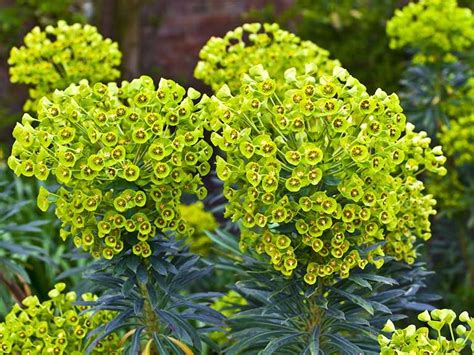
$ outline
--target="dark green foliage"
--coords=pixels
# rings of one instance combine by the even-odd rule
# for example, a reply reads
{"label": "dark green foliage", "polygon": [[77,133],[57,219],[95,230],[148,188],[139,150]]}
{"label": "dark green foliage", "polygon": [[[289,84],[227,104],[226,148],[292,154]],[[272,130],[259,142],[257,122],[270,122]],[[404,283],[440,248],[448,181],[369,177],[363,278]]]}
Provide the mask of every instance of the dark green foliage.
{"label": "dark green foliage", "polygon": [[[364,270],[353,272],[349,278],[330,285],[321,284],[310,287],[299,278],[286,279],[263,263],[241,254],[243,262],[234,265],[235,271],[239,273],[240,279],[233,288],[250,303],[229,320],[231,345],[226,349],[225,354],[333,354],[375,354],[379,352],[376,338],[387,319],[397,320],[406,318],[404,313],[410,310],[432,309],[429,303],[439,298],[435,295],[420,291],[425,287],[425,280],[429,274],[420,262],[411,266],[401,263],[390,261],[379,270],[369,266]],[[240,254],[234,236],[219,230],[215,235],[209,234],[214,241],[233,254]],[[221,267],[232,268],[232,263],[224,263]]]}
{"label": "dark green foliage", "polygon": [[26,33],[25,23],[32,22],[44,26],[54,23],[61,19],[73,22],[84,22],[84,17],[79,13],[80,8],[77,0],[14,0],[10,6],[2,6],[0,9],[0,38],[2,41],[1,51],[8,51],[10,46],[14,44]]}
{"label": "dark green foliage", "polygon": [[407,68],[400,83],[402,87],[400,93],[401,101],[408,118],[412,122],[420,129],[426,130],[431,137],[436,137],[436,134],[442,125],[449,125],[449,116],[445,111],[447,101],[457,99],[454,95],[458,92],[461,87],[466,84],[470,74],[468,66],[459,62],[454,63],[426,65],[413,65]]}
{"label": "dark green foliage", "polygon": [[223,321],[222,315],[208,307],[211,298],[220,295],[212,293],[191,293],[187,291],[191,285],[210,272],[210,268],[202,267],[198,257],[187,252],[180,242],[158,235],[151,243],[155,253],[145,260],[132,254],[129,246],[120,254],[109,261],[101,260],[94,263],[85,277],[94,282],[97,291],[103,291],[100,298],[92,304],[95,310],[110,310],[118,312],[117,317],[107,325],[95,330],[91,336],[100,335],[90,344],[94,344],[107,335],[120,329],[136,329],[128,347],[128,353],[135,354],[148,341],[152,341],[159,354],[182,354],[182,349],[171,339],[175,339],[193,348],[196,353],[201,353],[205,333],[217,329],[212,327],[221,325]]}
{"label": "dark green foliage", "polygon": [[19,301],[29,293],[32,282],[40,289],[45,286],[45,293],[52,282],[52,277],[51,273],[43,275],[41,279],[45,284],[36,284],[35,266],[44,271],[44,264],[55,265],[49,254],[47,239],[41,238],[41,233],[49,229],[46,226],[48,222],[47,218],[40,218],[35,211],[36,207],[32,195],[33,186],[26,184],[22,179],[14,178],[10,172],[0,166],[0,320],[6,314],[14,301]]}

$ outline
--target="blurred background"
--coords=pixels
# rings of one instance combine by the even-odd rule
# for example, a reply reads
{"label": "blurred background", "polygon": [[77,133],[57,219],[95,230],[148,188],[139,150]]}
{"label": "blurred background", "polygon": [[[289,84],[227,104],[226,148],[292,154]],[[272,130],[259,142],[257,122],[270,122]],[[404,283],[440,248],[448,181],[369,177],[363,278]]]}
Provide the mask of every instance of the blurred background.
{"label": "blurred background", "polygon": [[[98,27],[99,32],[117,42],[124,56],[122,62],[122,79],[130,79],[145,74],[156,80],[161,77],[172,79],[185,86],[191,86],[209,93],[210,89],[192,77],[198,59],[199,51],[211,36],[220,36],[246,22],[278,22],[284,28],[330,51],[332,58],[336,58],[373,93],[379,86],[388,92],[400,92],[400,82],[412,56],[409,52],[390,49],[385,29],[387,21],[393,16],[395,9],[405,6],[409,0],[107,0],[0,0],[0,142],[7,157],[9,153],[12,128],[22,115],[22,107],[28,96],[27,86],[9,83],[7,60],[12,47],[22,45],[24,35],[37,25],[43,27],[62,19],[70,23],[89,23]],[[45,237],[35,242],[54,260],[55,270],[44,270],[45,265],[42,261],[25,263],[29,255],[20,256],[26,266],[27,273],[13,272],[25,282],[19,286],[15,282],[11,286],[20,298],[32,287],[35,293],[44,295],[52,286],[55,278],[60,272],[80,266],[80,262],[68,261],[62,257],[64,250],[58,239],[57,221],[52,213],[40,214],[34,203],[26,207],[22,202],[34,200],[37,187],[14,178],[2,169],[0,203],[0,214],[14,216],[16,225],[26,225],[25,229],[7,232],[39,233]],[[453,232],[453,219],[444,222],[442,214],[435,222],[435,235],[423,252],[429,269],[434,269],[436,274],[431,280],[432,292],[441,294],[442,298],[438,305],[458,309],[474,309],[474,269],[472,253],[474,243],[473,226],[467,227],[459,243]],[[474,8],[473,0],[458,0],[459,6]],[[0,282],[7,283],[9,279],[4,275],[0,272]],[[62,276],[71,278],[72,271]],[[0,271],[2,253],[0,244]],[[0,289],[0,316],[2,311]]]}

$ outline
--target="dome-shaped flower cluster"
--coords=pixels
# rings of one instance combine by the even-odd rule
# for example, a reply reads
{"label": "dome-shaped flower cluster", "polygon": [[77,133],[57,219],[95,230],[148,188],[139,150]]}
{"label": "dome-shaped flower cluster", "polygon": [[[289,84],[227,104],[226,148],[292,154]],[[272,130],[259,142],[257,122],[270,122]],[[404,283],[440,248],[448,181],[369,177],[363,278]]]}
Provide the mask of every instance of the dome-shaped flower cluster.
{"label": "dome-shaped flower cluster", "polygon": [[189,227],[193,229],[193,233],[188,237],[187,242],[190,248],[191,252],[201,255],[208,255],[212,245],[211,239],[206,235],[206,231],[212,232],[218,227],[218,223],[212,213],[205,210],[204,204],[200,201],[190,205],[180,204],[179,209],[182,218]]}
{"label": "dome-shaped flower cluster", "polygon": [[153,237],[157,231],[174,231],[179,235],[186,235],[192,231],[180,217],[179,206],[182,194],[192,194],[203,200],[207,192],[200,179],[210,171],[209,160],[212,154],[212,148],[203,138],[204,121],[194,101],[201,95],[190,87],[187,96],[185,90],[173,81],[162,79],[156,89],[151,78],[143,76],[130,82],[124,82],[119,87],[113,83],[106,85],[98,83],[91,87],[85,81],[53,94],[52,101],[45,98],[40,102],[37,120],[26,113],[21,122],[15,128],[13,134],[16,139],[8,165],[17,175],[32,176],[44,181],[51,173],[62,186],[58,191],[50,193],[43,188],[38,195],[38,206],[45,211],[51,202],[56,202],[56,213],[62,222],[61,235],[64,239],[71,236],[77,246],[89,251],[93,256],[111,258],[123,249],[125,241],[133,246],[133,253],[146,257],[152,254],[147,240]]}
{"label": "dome-shaped flower cluster", "polygon": [[223,38],[212,37],[200,52],[200,60],[195,69],[195,77],[202,80],[216,91],[223,85],[227,84],[233,93],[237,93],[240,86],[240,80],[242,75],[247,72],[250,67],[262,63],[271,63],[267,68],[273,78],[280,78],[286,68],[295,67],[303,68],[307,65],[319,74],[330,73],[335,66],[340,64],[337,60],[329,60],[329,52],[308,41],[303,41],[296,35],[279,28],[278,24],[267,24],[253,23],[244,25],[228,32]]}
{"label": "dome-shaped flower cluster", "polygon": [[122,57],[117,44],[109,39],[104,39],[94,26],[77,24],[69,25],[63,21],[59,21],[57,26],[47,26],[43,32],[38,26],[25,36],[24,45],[19,48],[12,48],[9,60],[11,80],[14,83],[20,83],[30,85],[30,98],[24,106],[25,111],[34,111],[41,97],[52,94],[55,89],[64,89],[73,83],[77,83],[82,79],[86,79],[93,83],[103,81],[110,81],[120,76],[120,72],[116,68],[120,63]]}
{"label": "dome-shaped flower cluster", "polygon": [[[41,303],[36,296],[29,296],[22,301],[22,306],[15,304],[10,312],[6,317],[4,323],[0,323],[0,354],[19,354],[23,355],[46,354],[60,354],[75,355],[84,354],[87,346],[87,341],[86,337],[89,332],[111,321],[115,315],[111,312],[103,311],[93,314],[87,312],[88,306],[76,306],[77,295],[73,292],[64,293],[65,284],[59,283],[47,295],[51,298]],[[120,339],[117,335],[112,333],[99,342],[91,354],[119,354],[121,350]],[[92,301],[97,298],[91,294],[83,294],[82,301]]]}
{"label": "dome-shaped flower cluster", "polygon": [[[230,290],[225,294],[215,300],[211,307],[215,310],[219,312],[228,318],[241,311],[248,303],[246,299],[240,294],[234,290]],[[228,333],[230,329],[224,329],[224,331],[215,331],[210,334],[210,338],[215,342],[222,345],[226,344],[229,340],[229,336],[225,333]]]}
{"label": "dome-shaped flower cluster", "polygon": [[[451,54],[458,51],[462,51],[472,46],[474,39],[474,19],[472,12],[469,8],[459,8],[456,0],[422,0],[418,2],[411,2],[401,10],[396,10],[395,15],[387,24],[387,34],[391,37],[390,44],[390,48],[401,48],[406,46],[421,51],[414,60],[420,62],[431,61],[435,59],[439,59],[450,60],[454,59]],[[444,58],[435,58],[439,53],[443,54]]]}
{"label": "dome-shaped flower cluster", "polygon": [[455,119],[459,117],[468,116],[472,113],[472,108],[474,104],[474,76],[471,75],[462,86],[454,88],[449,87],[450,95],[448,99],[440,103],[442,110],[450,117]]}
{"label": "dome-shaped flower cluster", "polygon": [[224,152],[225,158],[217,157],[217,175],[224,183],[224,193],[229,202],[225,213],[241,224],[241,249],[251,248],[268,256],[276,269],[289,276],[298,267],[305,269],[305,282],[313,285],[317,278],[338,275],[346,278],[352,268],[370,263],[381,267],[384,254],[394,255],[396,259],[413,263],[415,255],[414,243],[417,238],[428,239],[430,235],[429,216],[435,213],[433,206],[435,202],[431,196],[423,194],[424,184],[415,177],[424,170],[440,174],[446,174],[443,164],[445,160],[440,147],[430,149],[430,141],[425,132],[415,133],[412,125],[407,123],[396,95],[388,95],[379,89],[374,95],[369,95],[363,86],[344,69],[335,67],[333,75],[324,75],[318,78],[308,73],[299,73],[293,68],[286,70],[283,81],[274,80],[262,66],[258,65],[251,68],[248,74],[243,77],[240,93],[234,96],[225,85],[207,104],[212,131],[211,141]]}
{"label": "dome-shaped flower cluster", "polygon": [[[467,311],[463,312],[459,315],[459,323],[454,330],[453,327],[457,317],[454,311],[447,309],[435,309],[430,312],[426,311],[418,315],[418,319],[422,322],[427,323],[428,327],[422,327],[418,328],[414,325],[410,325],[403,329],[396,329],[392,321],[388,321],[382,331],[391,333],[391,339],[379,334],[378,340],[381,347],[381,355],[404,354],[460,354],[469,347],[473,352],[474,348],[474,318],[470,317]],[[449,329],[450,339],[443,335],[447,327]],[[430,335],[430,331],[437,336]]]}

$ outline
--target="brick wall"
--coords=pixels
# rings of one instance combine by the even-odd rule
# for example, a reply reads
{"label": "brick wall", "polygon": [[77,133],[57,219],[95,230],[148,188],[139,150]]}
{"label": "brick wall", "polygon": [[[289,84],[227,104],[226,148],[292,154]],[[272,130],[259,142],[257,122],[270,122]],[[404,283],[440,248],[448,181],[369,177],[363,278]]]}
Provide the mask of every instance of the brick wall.
{"label": "brick wall", "polygon": [[[273,5],[277,11],[281,11],[289,7],[293,0],[167,0],[159,2],[155,1],[144,8],[143,39],[143,45],[141,49],[141,66],[145,73],[160,74],[183,83],[200,86],[192,77],[194,67],[197,63],[199,50],[211,36],[220,36],[247,21],[242,16],[250,10],[260,9],[269,4]],[[159,27],[152,23],[159,20]]]}

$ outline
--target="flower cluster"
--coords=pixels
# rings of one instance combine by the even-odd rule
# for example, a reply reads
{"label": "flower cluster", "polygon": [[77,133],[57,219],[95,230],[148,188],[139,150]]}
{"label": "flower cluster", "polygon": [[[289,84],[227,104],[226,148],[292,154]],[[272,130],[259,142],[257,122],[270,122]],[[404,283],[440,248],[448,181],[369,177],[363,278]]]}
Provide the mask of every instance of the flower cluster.
{"label": "flower cluster", "polygon": [[[103,311],[93,314],[86,312],[89,307],[73,305],[78,296],[73,292],[64,293],[65,284],[59,283],[48,294],[49,300],[40,302],[36,296],[29,296],[22,301],[22,306],[15,304],[3,323],[0,323],[0,354],[20,354],[24,355],[43,354],[83,354],[87,344],[86,336],[92,330],[111,321],[115,315],[111,312]],[[97,344],[91,354],[119,354],[121,349],[119,336],[111,333]],[[82,301],[92,301],[97,298],[91,294],[83,294]]]}
{"label": "flower cluster", "polygon": [[474,114],[469,115],[471,116],[462,117],[456,120],[451,120],[450,126],[443,126],[439,135],[440,142],[443,146],[445,151],[448,156],[453,158],[454,164],[458,167],[465,165],[474,165]]}
{"label": "flower cluster", "polygon": [[441,103],[441,109],[450,117],[455,118],[465,116],[472,114],[472,108],[474,104],[474,76],[468,74],[468,78],[462,86],[458,87],[448,87],[447,90],[450,95],[448,99]]}
{"label": "flower cluster", "polygon": [[[227,318],[229,318],[237,313],[241,311],[242,307],[248,305],[247,300],[240,294],[234,290],[230,290],[225,294],[215,300],[211,307],[215,310],[219,312]],[[225,332],[217,331],[210,333],[210,338],[217,343],[222,345],[228,342],[229,338]],[[225,329],[226,332],[230,330],[229,328]]]}
{"label": "flower cluster", "polygon": [[212,37],[200,52],[200,60],[195,69],[195,77],[202,80],[216,91],[226,83],[234,94],[239,92],[241,76],[251,67],[261,63],[272,63],[268,69],[272,77],[278,78],[283,74],[284,70],[291,67],[304,68],[317,74],[330,73],[339,62],[329,59],[329,52],[308,41],[303,41],[294,34],[280,29],[278,24],[264,24],[254,23],[244,25],[229,32],[222,38]]}
{"label": "flower cluster", "polygon": [[121,54],[116,43],[102,37],[94,26],[77,24],[68,25],[63,21],[59,21],[57,26],[47,26],[43,32],[36,26],[24,39],[25,45],[19,48],[12,48],[9,60],[11,80],[14,83],[23,83],[31,86],[29,99],[24,106],[25,111],[35,111],[40,98],[53,93],[55,89],[64,89],[73,83],[77,83],[82,79],[86,79],[93,83],[103,81],[110,81],[120,76],[120,72],[115,68],[120,64]]}
{"label": "flower cluster", "polygon": [[442,126],[441,131],[438,135],[440,141],[452,167],[444,178],[434,177],[430,178],[427,184],[429,192],[434,195],[442,209],[450,212],[467,210],[472,203],[472,196],[474,196],[474,182],[469,176],[468,170],[474,166],[474,115],[470,115],[454,120],[450,120],[450,126]]}
{"label": "flower cluster", "polygon": [[[459,319],[463,324],[459,324],[455,329],[456,337],[454,336],[453,325],[456,319],[456,315],[452,310],[446,309],[437,309],[430,312],[425,311],[418,316],[419,320],[427,323],[429,327],[424,327],[416,328],[413,324],[403,329],[396,329],[392,322],[388,321],[382,331],[392,333],[391,340],[383,335],[379,335],[378,339],[381,347],[381,354],[449,354],[459,354],[470,344],[471,351],[474,351],[474,318],[470,317],[467,312],[463,312],[459,315]],[[447,326],[452,339],[447,338],[442,335],[442,330]],[[430,328],[437,332],[437,337],[433,338],[430,337]]]}
{"label": "flower cluster", "polygon": [[53,94],[52,99],[43,98],[39,105],[37,120],[26,113],[13,131],[16,140],[12,148],[12,154],[8,160],[9,167],[18,175],[33,176],[44,181],[51,173],[62,186],[54,193],[43,188],[38,195],[38,206],[45,211],[51,202],[56,202],[56,214],[62,222],[61,238],[73,237],[76,246],[88,251],[95,257],[111,258],[122,250],[125,242],[133,245],[133,253],[146,257],[152,254],[147,240],[155,235],[157,231],[174,231],[180,236],[193,232],[180,217],[179,205],[183,194],[195,195],[202,200],[208,194],[200,179],[210,171],[209,160],[212,154],[212,148],[203,138],[204,117],[200,117],[199,105],[194,102],[201,95],[191,87],[187,92],[173,81],[162,79],[156,89],[151,78],[143,76],[130,82],[124,82],[118,87],[114,82],[107,85],[97,83],[92,87],[85,81]]}
{"label": "flower cluster", "polygon": [[441,147],[430,149],[430,141],[425,132],[415,133],[413,125],[407,123],[396,95],[388,95],[380,89],[372,96],[367,93],[364,86],[342,68],[335,68],[333,74],[317,78],[306,73],[298,73],[295,68],[285,70],[284,81],[273,79],[262,65],[251,68],[243,78],[240,93],[233,96],[227,86],[222,87],[215,96],[206,102],[212,133],[211,140],[225,154],[225,158],[217,157],[216,171],[219,178],[224,181],[224,194],[230,203],[226,206],[226,215],[241,223],[240,247],[244,250],[249,247],[268,257],[275,268],[288,276],[299,266],[305,274],[304,279],[309,284],[314,284],[316,279],[335,276],[348,277],[351,268],[371,263],[381,267],[384,254],[394,255],[396,259],[413,263],[415,256],[414,243],[417,238],[427,239],[431,237],[429,216],[435,213],[433,196],[423,194],[424,186],[415,176],[426,170],[439,174],[446,174]]}
{"label": "flower cluster", "polygon": [[192,252],[201,255],[208,255],[212,244],[211,239],[207,236],[205,232],[208,231],[212,232],[219,226],[214,216],[211,212],[207,212],[203,203],[201,202],[197,202],[190,205],[180,204],[179,209],[182,218],[189,227],[193,229],[193,233],[188,238],[188,243]]}
{"label": "flower cluster", "polygon": [[[401,48],[407,46],[421,51],[414,60],[420,62],[432,61],[437,59],[452,60],[456,58],[452,56],[452,52],[462,51],[472,46],[474,39],[474,19],[472,12],[469,8],[459,8],[456,0],[422,0],[416,3],[411,2],[401,10],[396,10],[395,15],[387,24],[387,33],[391,37],[390,48]],[[444,58],[435,58],[440,52]]]}
{"label": "flower cluster", "polygon": [[427,180],[426,184],[428,192],[434,196],[437,202],[437,205],[440,210],[448,212],[449,214],[453,212],[465,211],[471,204],[471,196],[474,196],[474,185],[470,186],[465,183],[456,169],[451,168],[446,175],[442,177],[438,176],[433,176],[428,179]]}

